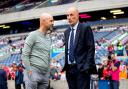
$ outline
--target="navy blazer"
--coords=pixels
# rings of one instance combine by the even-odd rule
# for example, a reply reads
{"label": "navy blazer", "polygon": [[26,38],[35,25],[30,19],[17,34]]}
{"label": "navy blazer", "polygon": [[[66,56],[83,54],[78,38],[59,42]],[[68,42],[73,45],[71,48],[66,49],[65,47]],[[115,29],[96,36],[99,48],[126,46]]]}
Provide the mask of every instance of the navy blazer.
{"label": "navy blazer", "polygon": [[[77,29],[75,37],[74,50],[74,55],[77,66],[77,69],[81,72],[89,73],[92,74],[96,74],[97,72],[97,71],[94,58],[95,52],[95,46],[93,34],[91,27],[86,25],[87,24],[79,23]],[[70,26],[65,32],[64,34],[65,40],[64,39],[65,45],[65,63],[64,67],[62,71],[66,71],[69,67],[68,62],[68,43],[70,31]]]}

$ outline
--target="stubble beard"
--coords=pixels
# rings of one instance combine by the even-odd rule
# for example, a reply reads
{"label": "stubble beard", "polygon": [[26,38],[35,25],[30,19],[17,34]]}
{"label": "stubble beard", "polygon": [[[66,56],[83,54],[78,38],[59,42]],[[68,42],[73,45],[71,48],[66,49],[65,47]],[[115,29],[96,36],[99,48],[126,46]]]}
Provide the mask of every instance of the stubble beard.
{"label": "stubble beard", "polygon": [[47,34],[51,34],[53,31],[53,26],[52,26],[50,27],[49,27],[46,33]]}

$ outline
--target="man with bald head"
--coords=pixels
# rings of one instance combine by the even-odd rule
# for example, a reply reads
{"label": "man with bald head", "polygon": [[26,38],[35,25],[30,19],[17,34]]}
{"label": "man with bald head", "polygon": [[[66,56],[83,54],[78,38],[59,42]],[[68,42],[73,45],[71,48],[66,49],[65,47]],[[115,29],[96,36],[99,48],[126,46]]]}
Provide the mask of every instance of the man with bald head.
{"label": "man with bald head", "polygon": [[22,58],[25,65],[24,77],[26,89],[47,89],[49,81],[49,68],[50,56],[51,40],[48,34],[48,32],[52,30],[53,24],[53,16],[51,16],[51,15],[47,13],[43,13],[40,17],[40,25],[39,29],[30,33],[26,39],[25,42],[22,55]]}
{"label": "man with bald head", "polygon": [[97,73],[96,67],[94,59],[95,49],[93,33],[90,27],[85,24],[79,22],[79,12],[76,7],[72,7],[68,9],[67,14],[67,19],[70,25],[67,30],[66,30],[64,34],[65,38],[65,63],[64,67],[62,71],[66,71],[66,78],[68,83],[69,89],[90,89],[90,75],[93,74]]}

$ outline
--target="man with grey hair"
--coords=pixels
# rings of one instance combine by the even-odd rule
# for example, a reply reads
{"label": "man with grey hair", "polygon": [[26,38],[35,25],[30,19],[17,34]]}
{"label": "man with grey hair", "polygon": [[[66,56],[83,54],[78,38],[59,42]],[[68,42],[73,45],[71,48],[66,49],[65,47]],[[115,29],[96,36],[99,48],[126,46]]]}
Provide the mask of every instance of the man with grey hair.
{"label": "man with grey hair", "polygon": [[73,7],[72,7],[67,10],[67,19],[69,23],[70,24],[68,28],[65,32],[64,34],[65,40],[64,38],[65,44],[65,63],[64,67],[62,71],[66,71],[66,78],[68,83],[69,89],[90,89],[90,75],[92,74],[96,74],[97,72],[94,58],[95,50],[94,40],[93,33],[91,27],[86,24],[82,23],[79,22],[79,12],[77,8]]}
{"label": "man with grey hair", "polygon": [[25,65],[24,77],[26,89],[47,89],[49,82],[49,70],[50,56],[51,40],[48,34],[48,31],[52,31],[51,30],[53,26],[53,16],[51,16],[51,15],[47,13],[43,13],[40,17],[40,26],[38,30],[31,32],[28,36],[25,41],[25,44],[23,49],[22,58]]}

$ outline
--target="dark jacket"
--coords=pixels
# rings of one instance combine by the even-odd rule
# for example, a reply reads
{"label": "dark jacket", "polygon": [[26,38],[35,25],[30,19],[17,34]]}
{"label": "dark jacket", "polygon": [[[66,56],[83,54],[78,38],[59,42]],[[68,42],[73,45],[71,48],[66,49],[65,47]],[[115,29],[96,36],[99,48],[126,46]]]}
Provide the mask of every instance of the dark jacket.
{"label": "dark jacket", "polygon": [[[86,24],[79,23],[77,29],[75,37],[74,50],[74,55],[77,66],[77,69],[81,72],[87,72],[91,74],[96,74],[97,72],[94,58],[95,52],[95,45],[94,40],[93,33],[90,27],[91,26],[84,25]],[[64,34],[65,38],[65,42],[64,40],[65,44],[65,65],[62,71],[64,71],[68,69],[69,68],[68,63],[68,43],[70,31],[70,26],[65,32]]]}

